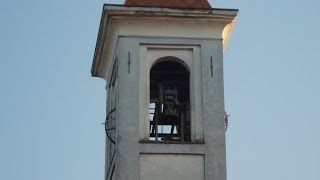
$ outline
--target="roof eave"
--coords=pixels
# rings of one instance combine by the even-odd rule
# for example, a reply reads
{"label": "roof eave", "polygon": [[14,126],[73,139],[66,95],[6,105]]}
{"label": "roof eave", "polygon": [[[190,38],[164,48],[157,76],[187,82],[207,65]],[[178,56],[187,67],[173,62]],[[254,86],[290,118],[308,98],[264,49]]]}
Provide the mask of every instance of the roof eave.
{"label": "roof eave", "polygon": [[112,16],[144,16],[149,15],[147,16],[168,17],[185,17],[202,18],[206,17],[210,18],[223,19],[230,19],[232,22],[228,31],[226,35],[225,44],[229,38],[236,17],[239,9],[224,9],[220,8],[204,9],[193,9],[171,8],[147,7],[137,7],[121,5],[111,4],[104,4],[100,23],[96,45],[91,70],[91,75],[94,77],[98,77],[105,78],[104,75],[99,73],[99,69],[104,46],[105,45],[108,28],[110,20]]}

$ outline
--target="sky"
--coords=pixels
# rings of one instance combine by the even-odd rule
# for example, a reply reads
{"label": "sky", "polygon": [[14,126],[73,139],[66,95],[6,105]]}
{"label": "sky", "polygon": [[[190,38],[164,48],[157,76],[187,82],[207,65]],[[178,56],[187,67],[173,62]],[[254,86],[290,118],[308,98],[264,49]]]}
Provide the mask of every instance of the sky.
{"label": "sky", "polygon": [[[0,7],[0,180],[102,180],[104,176],[104,150],[105,134],[103,125],[105,114],[105,80],[91,77],[90,70],[93,57],[103,3],[123,4],[122,0],[54,0],[2,0]],[[319,132],[320,120],[318,113],[320,109],[320,63],[319,59],[320,25],[320,1],[314,0],[299,1],[295,0],[241,0],[210,0],[211,6],[218,8],[234,8],[240,10],[236,23],[224,55],[225,97],[226,111],[230,114],[227,135],[227,152],[228,180],[319,180],[320,154]]]}

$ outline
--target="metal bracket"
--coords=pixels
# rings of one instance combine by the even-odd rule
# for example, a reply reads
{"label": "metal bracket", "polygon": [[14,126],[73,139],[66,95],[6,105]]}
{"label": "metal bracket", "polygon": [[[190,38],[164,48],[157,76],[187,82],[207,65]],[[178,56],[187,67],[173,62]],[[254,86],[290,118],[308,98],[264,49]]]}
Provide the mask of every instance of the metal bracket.
{"label": "metal bracket", "polygon": [[128,74],[130,74],[130,70],[131,58],[130,52],[128,52]]}
{"label": "metal bracket", "polygon": [[213,64],[212,55],[210,58],[210,65],[211,73],[211,77],[213,77]]}

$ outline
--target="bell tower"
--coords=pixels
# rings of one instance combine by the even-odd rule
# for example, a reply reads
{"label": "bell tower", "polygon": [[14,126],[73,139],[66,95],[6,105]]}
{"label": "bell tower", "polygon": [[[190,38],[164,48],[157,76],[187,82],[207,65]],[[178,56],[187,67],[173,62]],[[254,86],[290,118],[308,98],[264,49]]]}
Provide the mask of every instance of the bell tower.
{"label": "bell tower", "polygon": [[225,114],[224,107],[223,64],[223,52],[227,43],[237,15],[238,9],[222,9],[212,8],[206,0],[126,0],[124,5],[104,4],[91,72],[93,77],[99,77],[106,80],[107,95],[106,120],[105,126],[106,136],[106,157],[105,180],[176,180],[180,179],[189,180],[226,180]]}

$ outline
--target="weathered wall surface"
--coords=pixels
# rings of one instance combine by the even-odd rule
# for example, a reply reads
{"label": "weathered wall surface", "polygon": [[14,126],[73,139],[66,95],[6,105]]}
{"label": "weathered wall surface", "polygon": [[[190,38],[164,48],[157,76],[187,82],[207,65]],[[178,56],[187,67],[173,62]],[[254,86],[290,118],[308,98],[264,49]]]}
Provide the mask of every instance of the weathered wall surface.
{"label": "weathered wall surface", "polygon": [[[145,179],[150,176],[158,176],[149,172],[152,168],[147,165],[149,162],[154,166],[160,166],[156,174],[161,174],[171,176],[175,179],[177,174],[167,171],[167,164],[183,165],[175,171],[183,177],[192,171],[200,177],[201,173],[205,179],[226,180],[224,113],[223,76],[223,56],[222,39],[177,38],[168,38],[123,36],[118,39],[117,53],[118,61],[118,88],[119,86],[117,109],[117,143],[115,179],[120,180],[131,180]],[[192,142],[188,143],[169,144],[146,142],[140,141],[148,137],[149,129],[148,108],[149,90],[148,73],[153,63],[158,57],[169,55],[176,56],[187,64],[191,69],[191,74],[190,85],[192,90],[190,94],[194,98],[191,98],[192,120],[191,118],[192,134]],[[203,170],[198,166],[204,161]],[[189,164],[184,164],[194,160],[196,162]],[[127,63],[130,55],[130,64]],[[173,158],[176,153],[180,155]],[[186,173],[185,169],[191,170]]]}
{"label": "weathered wall surface", "polygon": [[170,154],[140,154],[140,180],[165,180],[163,179],[170,180],[204,180],[204,155],[192,155]]}

